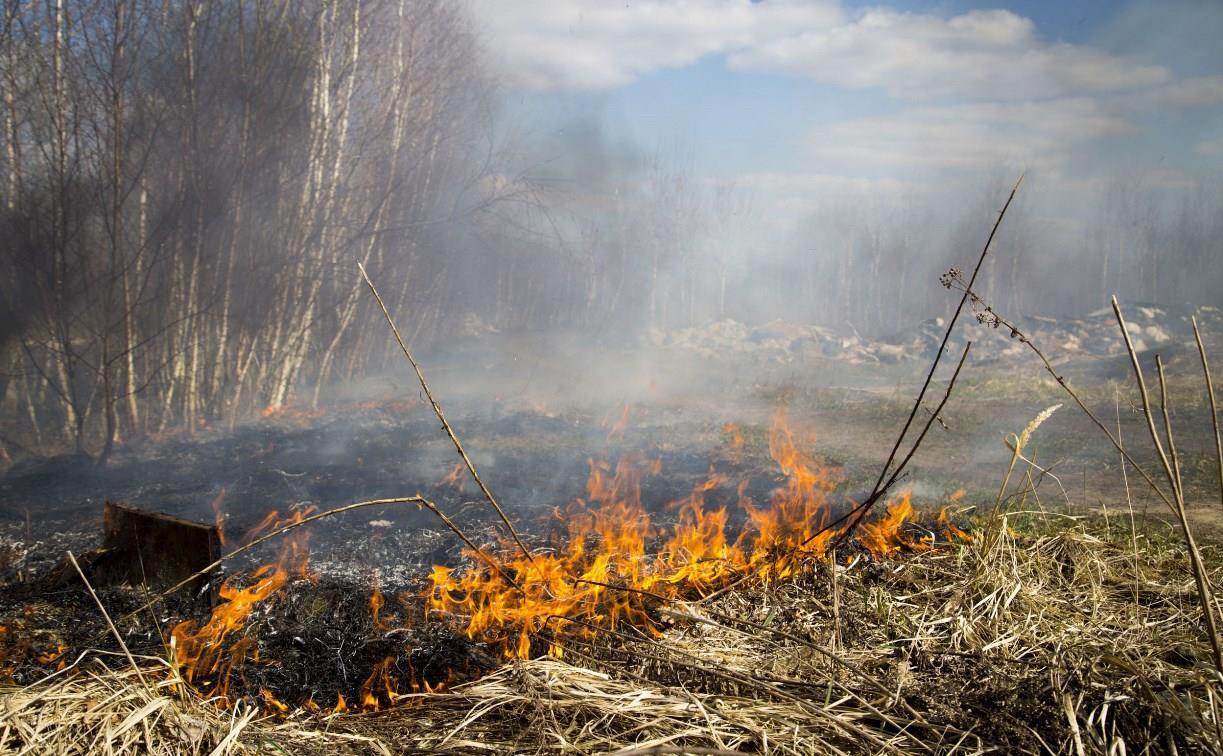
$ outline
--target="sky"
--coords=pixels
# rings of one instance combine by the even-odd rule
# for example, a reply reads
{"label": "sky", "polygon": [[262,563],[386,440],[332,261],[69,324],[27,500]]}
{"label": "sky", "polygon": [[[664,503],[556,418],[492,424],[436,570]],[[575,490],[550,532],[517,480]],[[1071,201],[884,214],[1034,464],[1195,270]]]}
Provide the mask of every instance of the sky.
{"label": "sky", "polygon": [[535,156],[544,164],[585,143],[573,131],[595,132],[610,169],[637,154],[677,149],[690,156],[694,173],[705,183],[729,182],[753,192],[778,223],[794,223],[811,205],[848,193],[901,197],[970,195],[1026,171],[1025,186],[1045,197],[1049,213],[1068,212],[1118,181],[1130,181],[1171,202],[1205,188],[1218,188],[1223,169],[1223,2],[1199,0],[1125,3],[1099,0],[982,2],[960,0],[863,3],[838,0],[536,0],[469,0],[489,63],[503,89],[503,117],[547,146]]}

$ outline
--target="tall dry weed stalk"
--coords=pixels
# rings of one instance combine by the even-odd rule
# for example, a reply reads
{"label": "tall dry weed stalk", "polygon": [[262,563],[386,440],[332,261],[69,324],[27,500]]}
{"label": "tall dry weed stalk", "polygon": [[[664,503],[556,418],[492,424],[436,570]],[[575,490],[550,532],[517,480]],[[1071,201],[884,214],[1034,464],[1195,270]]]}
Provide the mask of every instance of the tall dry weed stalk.
{"label": "tall dry weed stalk", "polygon": [[[1105,435],[1127,463],[1147,482],[1151,489],[1169,508],[1175,516],[1185,543],[1216,671],[1223,677],[1223,647],[1220,643],[1212,585],[1187,516],[1178,455],[1167,402],[1166,381],[1161,360],[1156,356],[1164,431],[1162,440],[1142,369],[1119,304],[1114,296],[1111,303],[1133,370],[1142,405],[1142,411],[1155,452],[1163,470],[1168,493],[1157,483],[1154,477],[1134,459],[1061,374],[1057,372],[1043,352],[1016,326],[997,313],[972,289],[972,280],[966,280],[958,269],[952,268],[939,279],[945,288],[962,292],[970,301],[979,323],[994,328],[1004,328],[1036,355],[1046,370],[1101,432]],[[1208,365],[1199,335],[1198,343],[1204,367]],[[1220,448],[1220,469],[1223,470],[1223,448]],[[1208,386],[1213,402],[1213,389],[1208,378]],[[1221,495],[1223,495],[1223,473],[1221,473]]]}

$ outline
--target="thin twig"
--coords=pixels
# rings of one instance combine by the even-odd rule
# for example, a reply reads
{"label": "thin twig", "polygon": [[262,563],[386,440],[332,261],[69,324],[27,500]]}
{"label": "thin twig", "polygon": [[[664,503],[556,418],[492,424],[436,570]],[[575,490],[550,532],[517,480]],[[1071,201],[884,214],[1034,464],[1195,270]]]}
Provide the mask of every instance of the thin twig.
{"label": "thin twig", "polygon": [[1164,421],[1165,434],[1167,442],[1174,475],[1174,485],[1178,496],[1184,500],[1184,490],[1182,480],[1180,460],[1171,423],[1166,380],[1163,363],[1160,355],[1156,354],[1155,358],[1160,391],[1161,410]]}
{"label": "thin twig", "polygon": [[[1134,582],[1135,618],[1139,618],[1140,610],[1139,596],[1140,586],[1139,559],[1136,528],[1133,504],[1124,457],[1119,460],[1125,492],[1131,528],[1131,540],[1133,552]],[[1114,395],[1118,443],[1122,442],[1122,429],[1120,413],[1119,391]]]}
{"label": "thin twig", "polygon": [[[900,447],[916,416],[941,360],[955,326],[968,300],[968,294],[965,293],[948,323],[938,350],[933,360],[929,371],[911,410],[873,487],[872,493],[877,493]],[[1023,179],[1022,173],[1011,191],[998,216],[985,243],[969,281],[969,287],[975,282],[999,227],[1011,204]],[[940,412],[936,410],[933,414],[937,416]]]}
{"label": "thin twig", "polygon": [[[906,455],[897,466],[886,482],[876,484],[875,489],[860,503],[856,505],[843,515],[821,527],[796,546],[790,549],[786,557],[797,555],[804,547],[824,534],[833,531],[844,522],[851,522],[837,536],[829,549],[834,551],[848,539],[856,527],[870,510],[898,481],[935,421],[941,414],[950,396],[972,346],[972,341],[966,342],[964,350],[939,403],[924,426],[917,439]],[[699,603],[705,603],[734,589],[755,575],[756,570],[750,570],[718,590],[702,598]]]}
{"label": "thin twig", "polygon": [[452,442],[470,474],[500,518],[515,542],[529,562],[533,562],[533,557],[495,497],[483,481],[446,418],[439,404],[434,397],[419,365],[410,352],[393,319],[363,265],[358,261],[357,266],[363,278],[383,313],[401,350],[411,365],[428,400],[443,429]]}
{"label": "thin twig", "polygon": [[[1014,325],[1006,320],[991,309],[986,309],[995,323],[1009,330],[1012,336],[1031,350],[1041,362],[1047,372],[1075,402],[1079,408],[1106,437],[1114,447],[1148,484],[1154,493],[1167,505],[1170,510],[1175,511],[1174,503],[1158,485],[1153,478],[1124,448],[1092,410],[1088,408],[1077,392],[1072,388],[1064,376],[1058,373],[1049,360],[1037,345]],[[974,303],[984,302],[971,288],[965,287],[964,292],[971,297]]]}
{"label": "thin twig", "polygon": [[117,628],[79,565],[70,549],[67,553],[67,557],[98,607],[111,632],[114,636],[133,670],[143,686],[151,693],[155,692],[145,678]]}
{"label": "thin twig", "polygon": [[[1160,439],[1155,423],[1144,376],[1135,350],[1129,335],[1128,328],[1120,309],[1117,299],[1114,295],[1111,299],[1111,305],[1120,328],[1136,379],[1139,390],[1143,413],[1147,422],[1148,430],[1170,486],[1173,490],[1173,498],[1179,503],[1180,497],[1173,468]],[[1174,512],[1177,507],[1173,506]],[[1165,501],[1169,500],[1164,496]]]}
{"label": "thin twig", "polygon": [[1218,462],[1219,482],[1219,492],[1223,504],[1223,439],[1220,435],[1219,419],[1212,379],[1205,350],[1196,319],[1196,317],[1192,317],[1191,322],[1202,365],[1208,392]]}
{"label": "thin twig", "polygon": [[876,483],[876,489],[860,509],[859,513],[839,535],[832,545],[833,552],[846,541],[877,501],[882,497],[882,493],[895,484],[917,451],[933,424],[934,418],[941,414],[951,395],[956,382],[969,354],[973,342],[969,341],[965,345],[962,355],[947,385],[939,404],[906,455],[897,466],[889,479],[881,488]]}
{"label": "thin twig", "polygon": [[[883,482],[912,424],[930,386],[956,324],[970,298],[969,291],[976,280],[999,228],[1024,178],[1022,174],[1014,185],[995,222],[979,256],[963,295],[947,325],[940,345],[912,408],[882,468],[870,494],[863,503],[860,512],[838,538],[838,544],[850,536],[865,516],[895,480],[916,451],[935,418],[939,418],[941,411],[949,396],[954,377],[937,409],[933,412],[917,441],[912,446],[909,453],[892,474],[888,484]],[[957,375],[963,364],[963,357],[956,371]],[[968,346],[963,355],[967,356]]]}

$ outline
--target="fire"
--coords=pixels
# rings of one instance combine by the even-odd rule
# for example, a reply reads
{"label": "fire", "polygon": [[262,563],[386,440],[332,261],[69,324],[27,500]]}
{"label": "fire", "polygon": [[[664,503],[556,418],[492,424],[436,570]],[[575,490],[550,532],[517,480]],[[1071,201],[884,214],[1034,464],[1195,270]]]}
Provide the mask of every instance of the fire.
{"label": "fire", "polygon": [[452,487],[456,489],[462,487],[462,475],[465,470],[464,463],[461,461],[456,463],[452,469],[435,487],[442,488]]}
{"label": "fire", "polygon": [[936,521],[938,526],[943,533],[947,541],[969,543],[972,541],[972,536],[952,523],[947,513],[947,508],[945,507],[940,510]]}
{"label": "fire", "polygon": [[[809,558],[824,557],[830,543],[842,531],[829,527],[829,496],[841,480],[838,472],[802,451],[782,409],[776,413],[768,448],[784,478],[772,493],[769,506],[756,506],[746,494],[747,480],[732,486],[746,519],[736,538],[728,537],[729,512],[726,506],[709,507],[706,500],[714,490],[730,488],[730,483],[714,471],[684,498],[667,506],[677,517],[670,527],[655,526],[641,501],[642,471],[658,474],[658,463],[645,465],[627,456],[612,470],[608,464],[591,461],[586,495],[554,518],[563,525],[565,539],[553,550],[528,559],[506,548],[502,572],[480,564],[463,572],[435,565],[426,592],[428,613],[455,618],[469,637],[498,649],[504,658],[528,658],[539,649],[561,657],[567,639],[590,637],[599,628],[616,629],[626,624],[653,635],[662,631],[652,607],[660,600],[706,596],[742,574],[753,573],[765,580],[783,579],[796,573]],[[866,524],[861,542],[878,557],[931,548],[930,538],[911,539],[900,526],[912,517],[912,507],[906,494],[877,522]],[[651,554],[649,545],[662,541],[662,548]],[[512,575],[518,586],[508,583],[505,575]]]}
{"label": "fire", "polygon": [[372,580],[372,589],[370,599],[370,604],[372,620],[374,628],[381,631],[387,629],[387,625],[381,618],[381,612],[385,602],[383,595],[380,589],[380,582],[378,573],[375,570]]}
{"label": "fire", "polygon": [[397,679],[389,673],[394,667],[396,658],[390,655],[377,664],[363,683],[361,687],[360,700],[361,708],[366,711],[377,711],[381,709],[383,699],[389,705],[394,705],[399,697],[397,690]]}
{"label": "fire", "polygon": [[728,422],[723,425],[722,431],[725,437],[727,445],[733,450],[743,450],[745,443],[745,438],[737,423]]}
{"label": "fire", "polygon": [[[622,409],[619,419],[611,427],[606,439],[609,441],[622,436],[627,426],[632,407],[632,403],[625,403]],[[603,425],[607,425],[606,419]]]}
{"label": "fire", "polygon": [[300,420],[320,417],[323,413],[321,409],[299,407],[289,402],[277,404],[271,404],[263,408],[259,413],[262,418],[275,418]]}
{"label": "fire", "polygon": [[[667,521],[654,522],[642,501],[642,480],[661,473],[661,460],[626,455],[614,466],[591,459],[585,495],[552,513],[558,531],[550,548],[527,557],[506,542],[496,554],[499,570],[469,551],[474,565],[462,570],[435,564],[424,589],[424,619],[445,618],[469,638],[482,643],[503,659],[528,658],[541,652],[560,658],[570,642],[588,640],[600,631],[627,628],[658,637],[662,631],[658,602],[705,597],[748,575],[769,583],[795,575],[814,559],[827,558],[829,547],[843,532],[831,524],[831,496],[842,479],[840,471],[808,453],[812,440],[796,438],[782,407],[775,414],[767,445],[780,475],[765,503],[757,504],[747,493],[751,480],[733,480],[713,467],[693,482],[686,495],[666,505]],[[213,694],[226,704],[231,680],[248,661],[259,662],[254,640],[243,633],[253,610],[298,575],[308,575],[304,530],[286,541],[277,559],[244,579],[232,578],[220,587],[221,602],[202,626],[187,620],[171,630],[175,659],[186,681],[214,685]],[[380,710],[403,703],[411,695],[440,691],[446,683],[427,680],[413,669],[407,648],[374,664],[349,703],[339,694],[331,713]],[[934,548],[934,533],[919,527],[908,492],[888,503],[884,515],[861,525],[857,543],[879,559]],[[376,571],[368,598],[373,627],[381,633],[393,626]],[[936,522],[948,541],[972,538],[950,522],[944,509]],[[246,536],[246,540],[283,523],[274,511]],[[257,693],[270,709],[284,714],[289,708],[268,690]],[[733,441],[743,437],[736,426],[723,428]],[[457,480],[463,468],[458,464],[450,476]]]}
{"label": "fire", "polygon": [[929,550],[932,546],[933,535],[925,534],[920,538],[914,538],[906,534],[902,526],[913,519],[913,511],[910,499],[910,493],[906,491],[899,500],[889,504],[886,515],[874,522],[866,522],[861,525],[859,540],[873,555],[884,557],[892,557],[905,550],[916,551]]}
{"label": "fire", "polygon": [[225,496],[225,489],[223,486],[215,498],[210,502],[210,506],[214,514],[214,522],[221,545],[226,545],[226,541],[225,526],[226,518],[221,506]]}
{"label": "fire", "polygon": [[41,665],[47,665],[53,663],[58,659],[56,670],[62,670],[67,663],[63,657],[68,648],[63,642],[58,642],[54,651],[46,652],[37,656],[37,662]]}
{"label": "fire", "polygon": [[259,696],[270,709],[282,715],[288,714],[289,710],[288,706],[275,697],[273,693],[262,687],[259,691]]}
{"label": "fire", "polygon": [[[299,529],[286,539],[275,562],[261,566],[251,574],[247,585],[241,587],[238,575],[229,579],[219,587],[220,603],[214,608],[208,621],[200,627],[193,619],[181,622],[170,631],[175,661],[187,682],[202,681],[219,681],[216,693],[224,704],[228,701],[228,691],[233,673],[240,670],[254,644],[251,638],[239,636],[252,611],[287,584],[293,575],[308,577],[308,532]],[[274,511],[251,533],[258,532],[263,527],[299,521],[309,514],[311,510],[299,510],[283,523],[277,521]]]}

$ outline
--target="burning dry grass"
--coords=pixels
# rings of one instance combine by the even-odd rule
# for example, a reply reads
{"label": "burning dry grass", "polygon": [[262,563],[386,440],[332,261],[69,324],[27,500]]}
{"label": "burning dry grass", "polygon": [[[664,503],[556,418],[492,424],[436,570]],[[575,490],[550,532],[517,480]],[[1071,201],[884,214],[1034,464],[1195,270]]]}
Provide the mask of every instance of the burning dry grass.
{"label": "burning dry grass", "polygon": [[395,708],[378,713],[329,715],[301,711],[258,718],[245,702],[225,711],[200,698],[163,660],[140,659],[150,691],[118,657],[99,654],[34,686],[3,692],[0,745],[17,752],[207,753],[292,752],[587,752],[591,751],[803,753],[822,752],[1051,752],[1056,753],[1219,752],[1219,692],[1184,550],[1160,535],[1110,541],[1081,519],[1028,524],[1017,534],[1005,515],[979,523],[971,543],[894,560],[860,558],[837,566],[835,583],[829,563],[811,558],[794,579],[723,594],[712,601],[671,602],[660,609],[668,625],[659,637],[627,628],[564,638],[564,658],[514,659],[490,675],[437,694],[403,694]]}

